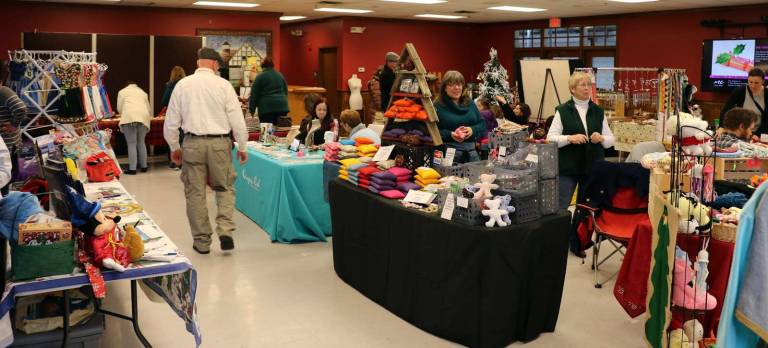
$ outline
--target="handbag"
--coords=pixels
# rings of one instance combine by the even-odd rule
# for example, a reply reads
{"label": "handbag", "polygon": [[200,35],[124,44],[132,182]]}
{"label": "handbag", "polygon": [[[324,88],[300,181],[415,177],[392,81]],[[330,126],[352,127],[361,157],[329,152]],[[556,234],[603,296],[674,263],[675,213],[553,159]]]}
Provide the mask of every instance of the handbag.
{"label": "handbag", "polygon": [[100,152],[87,158],[86,163],[86,170],[89,182],[107,182],[119,177],[121,171],[112,158],[104,152]]}

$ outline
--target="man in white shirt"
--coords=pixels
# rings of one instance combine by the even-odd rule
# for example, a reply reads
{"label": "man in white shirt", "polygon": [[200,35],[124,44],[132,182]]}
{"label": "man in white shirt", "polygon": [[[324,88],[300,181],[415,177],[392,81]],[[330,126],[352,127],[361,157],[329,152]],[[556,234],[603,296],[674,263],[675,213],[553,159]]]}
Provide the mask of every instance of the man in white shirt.
{"label": "man in white shirt", "polygon": [[[217,207],[216,228],[222,250],[230,250],[234,248],[232,233],[236,227],[232,218],[235,204],[234,182],[236,174],[232,165],[231,149],[232,145],[230,133],[233,135],[238,147],[237,157],[242,165],[247,161],[246,143],[248,135],[240,103],[231,83],[215,74],[223,62],[221,57],[214,49],[203,48],[198,51],[198,68],[193,75],[188,76],[177,83],[170,100],[165,118],[164,136],[172,152],[171,159],[177,165],[183,164],[181,178],[184,184],[188,218],[194,242],[193,247],[198,253],[209,254],[212,231],[206,203],[206,182],[215,191]],[[182,148],[179,144],[179,127],[186,133]]]}

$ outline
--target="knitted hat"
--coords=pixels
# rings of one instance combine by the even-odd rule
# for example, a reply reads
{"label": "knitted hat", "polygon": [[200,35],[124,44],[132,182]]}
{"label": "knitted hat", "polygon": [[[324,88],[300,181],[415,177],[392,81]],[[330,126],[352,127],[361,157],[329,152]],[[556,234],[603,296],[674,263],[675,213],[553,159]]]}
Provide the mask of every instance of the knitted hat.
{"label": "knitted hat", "polygon": [[400,58],[399,55],[393,52],[387,52],[385,58],[387,62],[394,61],[399,61]]}

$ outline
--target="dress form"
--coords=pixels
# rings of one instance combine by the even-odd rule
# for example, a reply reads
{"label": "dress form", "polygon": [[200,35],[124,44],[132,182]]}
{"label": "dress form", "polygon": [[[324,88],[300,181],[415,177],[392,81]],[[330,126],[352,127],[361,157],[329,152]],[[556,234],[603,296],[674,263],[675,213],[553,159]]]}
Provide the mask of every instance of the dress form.
{"label": "dress form", "polygon": [[354,73],[348,81],[348,84],[350,91],[349,105],[351,110],[363,110],[363,99],[361,93],[362,85],[362,81],[358,77]]}

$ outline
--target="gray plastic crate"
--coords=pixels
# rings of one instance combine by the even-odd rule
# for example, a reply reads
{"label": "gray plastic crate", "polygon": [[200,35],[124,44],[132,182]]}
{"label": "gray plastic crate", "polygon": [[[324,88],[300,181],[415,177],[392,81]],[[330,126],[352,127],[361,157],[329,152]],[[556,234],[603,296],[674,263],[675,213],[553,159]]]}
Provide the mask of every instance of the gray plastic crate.
{"label": "gray plastic crate", "polygon": [[535,152],[531,152],[536,155],[539,176],[542,179],[550,179],[558,177],[558,149],[556,143],[549,143],[547,144],[536,144],[535,148]]}
{"label": "gray plastic crate", "polygon": [[489,144],[491,149],[495,149],[501,146],[505,146],[508,152],[513,151],[519,147],[519,142],[526,142],[528,137],[528,131],[518,131],[520,132],[508,133],[499,133],[493,132],[489,133]]}
{"label": "gray plastic crate", "polygon": [[558,179],[551,179],[541,180],[539,183],[539,203],[541,215],[548,215],[556,213],[558,211],[559,191]]}
{"label": "gray plastic crate", "polygon": [[496,174],[496,179],[495,183],[499,185],[499,190],[517,194],[535,194],[538,189],[538,174],[536,168],[519,169],[512,169],[496,166],[489,167],[487,161],[480,161],[464,164],[467,169],[467,178],[469,178],[471,183],[475,183],[479,182],[480,175],[485,174]]}
{"label": "gray plastic crate", "polygon": [[[468,208],[460,207],[456,204],[453,214],[452,221],[468,225],[477,226],[484,224],[486,219],[482,215],[482,205],[475,200],[470,198]],[[442,212],[443,207],[445,204],[448,193],[451,191],[447,189],[441,189],[437,191],[437,196],[436,200],[439,207],[439,212]],[[456,197],[455,193],[453,197]]]}
{"label": "gray plastic crate", "polygon": [[513,224],[520,224],[538,220],[541,216],[539,210],[538,197],[537,193],[522,195],[510,192],[499,192],[500,195],[508,194],[512,197],[510,204],[515,207],[515,212],[510,215],[510,218]]}
{"label": "gray plastic crate", "polygon": [[462,164],[456,164],[452,166],[442,166],[436,165],[432,167],[439,172],[442,177],[452,176],[463,177],[467,177],[467,168]]}

